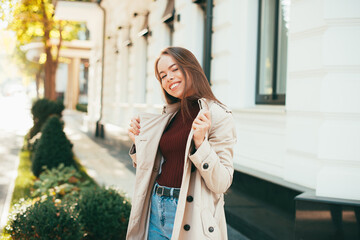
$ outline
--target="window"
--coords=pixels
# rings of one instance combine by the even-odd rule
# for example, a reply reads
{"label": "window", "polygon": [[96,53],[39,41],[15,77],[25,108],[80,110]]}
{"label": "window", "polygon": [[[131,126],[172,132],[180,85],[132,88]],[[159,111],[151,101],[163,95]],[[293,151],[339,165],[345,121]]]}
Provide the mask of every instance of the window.
{"label": "window", "polygon": [[172,46],[173,44],[174,23],[175,5],[174,0],[168,0],[167,3],[165,10],[162,17],[162,21],[168,26],[169,30],[169,34],[170,38],[169,41],[169,45]]}
{"label": "window", "polygon": [[148,22],[149,12],[145,12],[147,13],[143,14],[144,22],[140,30],[137,35],[141,38],[137,40],[137,48],[135,51],[135,56],[137,64],[137,70],[135,74],[135,86],[137,86],[137,90],[134,95],[134,102],[139,103],[146,103],[147,87],[147,79],[148,51],[148,36],[151,35]]}
{"label": "window", "polygon": [[260,0],[259,9],[259,23],[258,46],[257,80],[256,83],[256,104],[285,104],[286,86],[287,60],[287,41],[290,0]]}
{"label": "window", "polygon": [[213,6],[213,1],[197,0],[193,0],[193,4],[194,3],[198,4],[201,9],[203,10],[204,16],[204,38],[203,43],[204,41],[203,48],[203,69],[209,83],[211,86],[211,62],[212,58],[211,56],[212,36],[213,30],[212,32]]}

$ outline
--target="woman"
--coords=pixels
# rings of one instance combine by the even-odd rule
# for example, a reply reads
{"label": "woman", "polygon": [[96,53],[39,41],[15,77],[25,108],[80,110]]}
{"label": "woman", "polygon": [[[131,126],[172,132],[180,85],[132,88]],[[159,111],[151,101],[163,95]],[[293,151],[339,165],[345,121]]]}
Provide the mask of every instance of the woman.
{"label": "woman", "polygon": [[223,195],[231,185],[234,171],[232,161],[233,149],[236,139],[234,123],[231,112],[214,97],[202,68],[192,53],[184,48],[176,47],[169,47],[162,51],[155,63],[155,74],[161,85],[167,103],[161,115],[143,114],[132,119],[128,133],[134,144],[130,150],[134,165],[137,169],[135,187],[127,235],[127,239],[148,239],[152,240],[165,239],[227,239],[227,230],[223,206],[224,202]]}

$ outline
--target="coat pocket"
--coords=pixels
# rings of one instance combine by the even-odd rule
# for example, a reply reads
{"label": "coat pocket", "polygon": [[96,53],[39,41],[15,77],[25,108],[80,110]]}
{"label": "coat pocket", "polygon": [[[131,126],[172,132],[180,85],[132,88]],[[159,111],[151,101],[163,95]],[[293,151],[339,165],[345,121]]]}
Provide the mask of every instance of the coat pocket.
{"label": "coat pocket", "polygon": [[202,209],[201,214],[202,225],[204,234],[207,238],[207,239],[216,240],[221,239],[221,233],[219,227],[215,218],[209,209]]}
{"label": "coat pocket", "polygon": [[146,150],[146,145],[148,142],[149,141],[145,138],[141,136],[135,138],[135,142],[136,152],[137,158],[136,156],[137,161],[136,163],[138,168],[145,170],[147,170],[150,168],[152,168],[152,162],[146,161],[147,159],[146,153],[145,148]]}

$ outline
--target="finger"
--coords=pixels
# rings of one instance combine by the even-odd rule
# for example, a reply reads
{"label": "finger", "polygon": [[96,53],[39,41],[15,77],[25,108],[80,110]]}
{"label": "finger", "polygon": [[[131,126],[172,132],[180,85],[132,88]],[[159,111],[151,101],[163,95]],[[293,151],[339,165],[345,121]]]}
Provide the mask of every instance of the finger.
{"label": "finger", "polygon": [[207,124],[202,124],[204,123],[201,124],[193,123],[192,128],[196,130],[200,130],[198,131],[203,130],[207,130],[208,126]]}
{"label": "finger", "polygon": [[131,122],[130,125],[130,127],[135,128],[133,129],[137,130],[140,128],[133,122]]}
{"label": "finger", "polygon": [[133,128],[133,132],[135,135],[139,135],[140,131],[141,130],[137,129]]}
{"label": "finger", "polygon": [[198,115],[196,119],[202,120],[203,121],[207,121],[209,118],[203,113],[202,113]]}
{"label": "finger", "polygon": [[129,134],[128,134],[132,142],[135,143],[135,135],[134,134],[130,132]]}
{"label": "finger", "polygon": [[127,130],[135,135],[139,135],[140,131],[136,129],[132,128],[130,128]]}
{"label": "finger", "polygon": [[196,123],[193,123],[192,126],[193,129],[196,130],[198,129],[200,125]]}
{"label": "finger", "polygon": [[138,118],[133,118],[131,121],[132,124],[135,124],[133,125],[140,129],[140,122]]}
{"label": "finger", "polygon": [[196,119],[192,122],[198,124],[199,124],[199,125],[203,123],[200,119]]}
{"label": "finger", "polygon": [[128,135],[133,134],[135,134],[133,132],[133,128],[128,128]]}
{"label": "finger", "polygon": [[201,116],[200,120],[205,123],[209,125],[210,126],[211,125],[211,121],[209,117],[204,114],[204,115]]}
{"label": "finger", "polygon": [[196,124],[200,125],[198,126],[202,126],[206,128],[207,128],[211,126],[211,124],[209,120],[205,121],[200,120],[196,119],[195,119],[193,123]]}
{"label": "finger", "polygon": [[203,114],[209,119],[210,119],[210,112],[207,110],[206,112],[205,110]]}
{"label": "finger", "polygon": [[136,136],[130,131],[128,131],[128,134],[130,138]]}
{"label": "finger", "polygon": [[199,115],[198,118],[200,120],[204,121],[205,122],[209,120],[209,118],[203,113]]}
{"label": "finger", "polygon": [[209,111],[205,111],[207,112],[204,112],[204,115],[206,119],[206,123],[207,121],[210,125],[211,123],[211,116]]}
{"label": "finger", "polygon": [[210,120],[210,112],[208,111],[205,112],[200,115],[202,116],[200,116],[203,121],[207,121]]}
{"label": "finger", "polygon": [[129,136],[131,140],[133,140],[135,136],[134,135],[129,129],[128,133],[128,137]]}

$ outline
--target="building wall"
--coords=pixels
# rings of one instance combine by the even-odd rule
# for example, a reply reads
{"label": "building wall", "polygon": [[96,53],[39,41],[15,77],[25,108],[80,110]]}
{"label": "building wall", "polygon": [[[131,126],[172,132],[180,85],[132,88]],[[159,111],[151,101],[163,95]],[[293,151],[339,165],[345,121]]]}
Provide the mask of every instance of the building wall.
{"label": "building wall", "polygon": [[[360,2],[353,0],[340,1],[326,0],[318,0],[316,1],[293,1],[291,11],[291,26],[290,31],[287,91],[287,122],[286,133],[287,137],[286,172],[285,180],[303,184],[316,189],[317,195],[353,199],[360,199],[360,189],[354,185],[360,182],[360,98],[357,92],[360,88],[360,49],[358,45],[360,38]],[[306,10],[313,8],[311,12]]]}
{"label": "building wall", "polygon": [[[358,95],[360,74],[359,48],[356,44],[360,39],[359,23],[360,15],[359,3],[355,0],[348,0],[340,2],[333,0],[303,0],[291,1],[291,15],[288,49],[288,62],[286,102],[285,106],[263,105],[255,105],[258,23],[258,1],[250,0],[214,0],[211,75],[212,88],[216,96],[232,109],[236,123],[238,139],[235,149],[234,165],[236,170],[243,172],[283,185],[300,190],[315,189],[318,195],[356,199],[360,199],[360,189],[356,189],[352,183],[360,181],[360,100]],[[154,62],[160,51],[170,43],[170,30],[161,20],[167,1],[163,0],[153,1],[149,0],[123,1],[103,0],[102,5],[106,10],[107,20],[106,35],[111,37],[106,40],[103,123],[109,124],[111,131],[105,132],[109,135],[126,134],[130,118],[140,111],[158,112],[164,102],[161,93],[160,87],[154,75]],[[190,0],[176,0],[173,45],[182,46],[191,50],[202,64],[203,58],[204,24],[204,11]],[[143,24],[147,10],[149,14],[149,25],[151,33],[146,38],[137,35]],[[90,87],[99,88],[94,82]],[[132,44],[126,45],[128,38]],[[134,11],[139,14],[134,17]]]}

